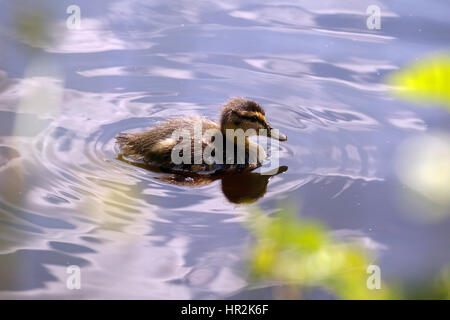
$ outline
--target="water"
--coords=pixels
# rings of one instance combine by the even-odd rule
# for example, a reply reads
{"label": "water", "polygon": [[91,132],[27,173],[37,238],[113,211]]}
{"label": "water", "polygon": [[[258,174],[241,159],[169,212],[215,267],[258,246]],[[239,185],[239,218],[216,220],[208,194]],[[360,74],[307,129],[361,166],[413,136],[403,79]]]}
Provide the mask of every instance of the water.
{"label": "water", "polygon": [[[265,108],[268,120],[290,138],[281,144],[280,165],[288,167],[282,175],[247,183],[259,189],[250,197],[267,212],[274,212],[285,200],[300,206],[302,215],[318,219],[342,236],[360,239],[379,254],[377,262],[386,280],[430,279],[449,259],[449,218],[437,223],[419,223],[408,216],[409,209],[398,194],[402,188],[393,171],[396,147],[408,138],[429,130],[449,129],[450,114],[439,108],[423,108],[391,97],[383,80],[386,74],[421,56],[450,48],[449,8],[447,1],[307,1],[233,1],[225,3],[212,1],[76,1],[81,9],[81,30],[67,30],[65,22],[70,1],[46,2],[57,27],[50,28],[57,41],[31,46],[14,31],[15,13],[28,2],[0,1],[0,298],[249,298],[270,297],[269,283],[256,290],[246,279],[245,254],[251,239],[243,224],[248,206],[235,204],[227,191],[240,184],[232,179],[191,187],[166,183],[164,176],[118,160],[113,138],[118,132],[143,130],[157,121],[173,116],[199,115],[217,120],[221,104],[233,95],[255,99]],[[82,290],[66,289],[66,267],[77,264],[82,269]],[[366,7],[375,4],[382,8],[381,30],[366,29]]]}

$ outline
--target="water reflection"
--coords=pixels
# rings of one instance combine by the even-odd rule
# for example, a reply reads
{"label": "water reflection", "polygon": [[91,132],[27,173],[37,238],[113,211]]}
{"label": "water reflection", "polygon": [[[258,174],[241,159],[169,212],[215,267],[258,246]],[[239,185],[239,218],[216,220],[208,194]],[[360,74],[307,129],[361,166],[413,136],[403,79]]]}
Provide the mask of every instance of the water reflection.
{"label": "water reflection", "polygon": [[[156,177],[159,180],[171,184],[180,186],[195,187],[208,185],[217,180],[221,180],[221,189],[224,195],[230,202],[238,204],[245,203],[249,204],[254,202],[265,195],[269,181],[274,176],[285,172],[289,169],[286,165],[281,167],[274,169],[272,174],[268,173],[262,174],[258,172],[249,171],[226,173],[212,175],[192,174],[181,175],[179,174],[169,174]],[[163,172],[156,166],[152,166],[147,164],[129,161],[120,154],[117,159],[126,163],[154,172],[159,173]]]}

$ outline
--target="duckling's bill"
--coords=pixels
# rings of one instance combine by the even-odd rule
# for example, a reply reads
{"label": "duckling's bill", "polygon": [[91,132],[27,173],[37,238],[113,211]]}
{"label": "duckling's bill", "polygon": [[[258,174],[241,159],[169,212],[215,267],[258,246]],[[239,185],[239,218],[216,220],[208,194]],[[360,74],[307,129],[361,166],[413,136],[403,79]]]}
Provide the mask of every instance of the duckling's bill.
{"label": "duckling's bill", "polygon": [[287,136],[279,131],[279,130],[274,128],[270,128],[269,133],[268,131],[268,136],[273,139],[275,139],[281,141],[287,141]]}

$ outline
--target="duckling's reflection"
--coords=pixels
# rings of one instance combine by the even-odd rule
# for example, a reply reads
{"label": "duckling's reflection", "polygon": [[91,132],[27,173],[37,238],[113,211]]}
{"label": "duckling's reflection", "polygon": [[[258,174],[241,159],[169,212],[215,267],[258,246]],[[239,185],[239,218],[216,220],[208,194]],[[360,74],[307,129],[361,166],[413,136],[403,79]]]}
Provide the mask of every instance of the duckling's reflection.
{"label": "duckling's reflection", "polygon": [[270,172],[272,174],[262,174],[258,172],[249,171],[224,175],[221,179],[222,191],[227,199],[231,202],[236,203],[250,203],[254,202],[261,197],[263,197],[267,190],[267,185],[271,177],[284,172],[289,168],[286,166],[282,166]]}
{"label": "duckling's reflection", "polygon": [[136,162],[130,161],[119,155],[117,159],[132,165],[157,173],[167,173],[167,175],[155,178],[161,181],[180,186],[191,186],[191,187],[207,185],[217,180],[221,180],[222,191],[224,195],[230,202],[239,204],[248,203],[252,203],[264,196],[267,190],[267,185],[271,177],[287,171],[288,166],[281,166],[264,174],[255,171],[245,170],[240,172],[236,171],[223,173],[211,174],[209,175],[205,174],[185,173],[181,174],[169,173],[163,171],[157,166]]}

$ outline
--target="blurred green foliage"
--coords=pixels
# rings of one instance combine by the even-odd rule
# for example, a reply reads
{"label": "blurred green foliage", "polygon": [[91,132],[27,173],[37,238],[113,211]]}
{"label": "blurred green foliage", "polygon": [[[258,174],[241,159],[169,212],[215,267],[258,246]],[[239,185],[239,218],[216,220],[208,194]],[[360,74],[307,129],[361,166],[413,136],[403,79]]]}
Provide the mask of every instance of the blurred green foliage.
{"label": "blurred green foliage", "polygon": [[396,87],[395,93],[402,97],[417,101],[443,103],[450,111],[450,55],[436,55],[422,60],[390,75],[388,82]]}
{"label": "blurred green foliage", "polygon": [[54,43],[58,35],[61,36],[64,31],[63,27],[55,25],[55,20],[53,11],[48,7],[42,4],[34,3],[28,7],[24,7],[17,5],[16,12],[14,13],[15,17],[15,28],[18,38],[32,47],[42,47]]}
{"label": "blurred green foliage", "polygon": [[[435,207],[429,210],[425,220],[435,220],[434,218],[445,218],[449,213],[448,209],[450,204],[450,159],[449,136],[447,132],[437,132],[426,136],[414,138],[400,146],[398,159],[397,174],[401,181],[411,189],[419,193],[425,199],[440,207]],[[450,54],[435,54],[394,73],[389,76],[388,82],[396,87],[395,94],[417,102],[433,102],[441,104],[450,112]]]}
{"label": "blurred green foliage", "polygon": [[372,264],[373,259],[367,250],[360,246],[336,240],[330,234],[326,227],[316,221],[303,218],[296,217],[294,208],[285,208],[274,217],[267,216],[259,209],[254,209],[248,222],[248,227],[255,237],[255,242],[251,249],[250,256],[250,272],[254,281],[274,281],[283,283],[291,287],[295,286],[299,292],[303,289],[316,287],[328,290],[336,297],[342,299],[386,299],[394,297],[392,291],[383,282],[380,289],[367,289],[367,279],[372,275],[367,273],[367,267]]}
{"label": "blurred green foliage", "polygon": [[438,300],[450,300],[450,265],[447,265],[434,277],[430,279],[420,279],[414,283],[410,284],[403,290],[405,299]]}
{"label": "blurred green foliage", "polygon": [[[449,167],[450,159],[448,150],[448,133],[441,133],[426,137],[422,137],[413,141],[415,148],[409,148],[410,152],[403,151],[401,165],[404,169],[397,169],[399,177],[408,187],[419,192],[434,202],[444,205],[445,211],[439,212],[434,207],[434,212],[430,212],[427,218],[444,217],[448,215],[449,191]],[[424,103],[431,102],[442,104],[450,111],[450,54],[441,54],[431,56],[394,73],[389,76],[388,82],[396,87],[396,94],[411,100]],[[450,299],[450,265],[446,265],[434,280],[427,279],[419,284],[408,286],[408,290],[404,290],[404,299]]]}

